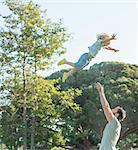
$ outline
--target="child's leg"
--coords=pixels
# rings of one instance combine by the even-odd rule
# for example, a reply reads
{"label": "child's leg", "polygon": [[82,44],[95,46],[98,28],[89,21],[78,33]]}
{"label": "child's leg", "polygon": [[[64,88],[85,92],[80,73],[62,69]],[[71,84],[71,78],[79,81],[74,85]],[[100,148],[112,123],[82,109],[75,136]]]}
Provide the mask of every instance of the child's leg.
{"label": "child's leg", "polygon": [[75,68],[71,68],[67,74],[68,77],[72,75],[76,72],[76,69]]}
{"label": "child's leg", "polygon": [[74,63],[70,62],[71,61],[66,61],[65,64],[67,64],[73,67],[74,67]]}
{"label": "child's leg", "polygon": [[70,76],[74,74],[77,70],[74,68],[73,68],[68,71],[70,72],[65,72],[63,75],[62,82],[66,82],[64,81]]}
{"label": "child's leg", "polygon": [[89,56],[89,53],[85,53],[82,55],[81,56],[77,62],[73,64],[75,65],[74,66],[77,71],[81,70],[90,63],[91,59]]}
{"label": "child's leg", "polygon": [[65,59],[61,60],[59,63],[58,61],[58,65],[68,64],[69,65],[73,67],[74,67],[74,63],[71,62],[66,60],[67,59]]}
{"label": "child's leg", "polygon": [[83,53],[85,54],[82,54],[77,62],[75,63],[68,61],[65,59],[61,60],[58,64],[59,65],[67,64],[73,67],[73,68],[77,68],[78,71],[80,67],[80,69],[84,67],[83,66],[87,65],[87,62],[89,58],[89,54],[87,53]]}

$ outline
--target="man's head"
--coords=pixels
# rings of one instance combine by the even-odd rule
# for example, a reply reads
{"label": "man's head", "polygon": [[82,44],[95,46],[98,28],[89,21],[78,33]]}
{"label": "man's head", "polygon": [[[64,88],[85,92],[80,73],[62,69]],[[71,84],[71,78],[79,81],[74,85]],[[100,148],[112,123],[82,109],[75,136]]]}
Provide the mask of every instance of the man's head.
{"label": "man's head", "polygon": [[113,107],[112,111],[115,116],[120,122],[124,120],[126,116],[126,112],[122,107],[118,106],[114,108]]}

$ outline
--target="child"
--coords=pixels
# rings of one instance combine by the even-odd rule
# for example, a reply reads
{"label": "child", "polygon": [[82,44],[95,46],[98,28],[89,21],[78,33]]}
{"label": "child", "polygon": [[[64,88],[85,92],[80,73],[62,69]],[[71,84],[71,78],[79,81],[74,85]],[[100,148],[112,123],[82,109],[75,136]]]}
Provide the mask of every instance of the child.
{"label": "child", "polygon": [[114,34],[110,37],[105,33],[101,33],[103,34],[98,34],[97,36],[97,40],[92,46],[88,47],[89,51],[88,53],[85,53],[80,56],[79,60],[75,63],[70,62],[65,59],[61,60],[58,64],[59,65],[67,64],[73,67],[74,68],[71,68],[67,73],[66,71],[63,75],[62,81],[65,82],[66,79],[73,74],[78,71],[82,69],[89,64],[93,57],[94,58],[96,56],[101,49],[102,48],[109,50],[111,50],[115,52],[120,51],[115,49],[114,49],[110,47],[105,47],[109,45],[110,45],[110,41],[112,40],[116,40],[116,35]]}

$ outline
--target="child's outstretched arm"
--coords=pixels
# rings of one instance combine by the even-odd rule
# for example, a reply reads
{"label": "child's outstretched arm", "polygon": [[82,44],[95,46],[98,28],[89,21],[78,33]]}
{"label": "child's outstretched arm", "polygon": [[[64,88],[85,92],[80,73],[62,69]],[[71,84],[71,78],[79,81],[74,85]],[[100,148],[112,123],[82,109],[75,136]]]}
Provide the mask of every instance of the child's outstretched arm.
{"label": "child's outstretched arm", "polygon": [[113,34],[111,37],[104,40],[103,39],[103,43],[110,42],[112,40],[118,40],[116,38],[116,34]]}
{"label": "child's outstretched arm", "polygon": [[116,40],[116,34],[115,33],[111,36],[110,40]]}
{"label": "child's outstretched arm", "polygon": [[104,49],[116,52],[120,51],[119,50],[109,47],[103,47]]}

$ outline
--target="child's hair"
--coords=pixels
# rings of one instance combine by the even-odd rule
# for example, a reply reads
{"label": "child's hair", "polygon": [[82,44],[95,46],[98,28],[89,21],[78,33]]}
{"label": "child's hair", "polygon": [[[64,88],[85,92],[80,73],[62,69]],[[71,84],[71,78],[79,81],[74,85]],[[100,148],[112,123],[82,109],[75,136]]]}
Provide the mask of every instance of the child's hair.
{"label": "child's hair", "polygon": [[97,40],[101,39],[102,40],[109,39],[111,37],[109,35],[105,33],[102,33],[97,35]]}
{"label": "child's hair", "polygon": [[110,39],[109,41],[110,37],[109,35],[105,33],[102,33],[97,35],[97,40],[102,40],[102,47],[104,47],[110,45]]}

